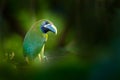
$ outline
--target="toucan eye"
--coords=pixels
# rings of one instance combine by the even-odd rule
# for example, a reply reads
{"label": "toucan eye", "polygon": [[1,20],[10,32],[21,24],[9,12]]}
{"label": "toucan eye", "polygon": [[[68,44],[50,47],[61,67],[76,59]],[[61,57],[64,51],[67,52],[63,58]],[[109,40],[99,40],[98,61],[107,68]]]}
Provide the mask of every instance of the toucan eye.
{"label": "toucan eye", "polygon": [[44,21],[40,27],[43,33],[46,33],[50,30],[45,27],[50,24],[48,21]]}
{"label": "toucan eye", "polygon": [[43,24],[44,25],[50,24],[49,23],[48,21],[44,21]]}
{"label": "toucan eye", "polygon": [[45,21],[45,24],[49,24],[49,22],[47,21]]}

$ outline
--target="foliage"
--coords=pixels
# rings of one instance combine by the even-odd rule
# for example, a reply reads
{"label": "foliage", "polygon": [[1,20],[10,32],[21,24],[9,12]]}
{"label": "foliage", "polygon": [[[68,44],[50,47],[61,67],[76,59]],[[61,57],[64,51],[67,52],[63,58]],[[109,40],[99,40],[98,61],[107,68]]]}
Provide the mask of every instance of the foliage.
{"label": "foliage", "polygon": [[[41,79],[42,80],[80,80],[119,80],[120,70],[120,22],[119,24],[120,18],[120,0],[67,0],[69,1],[63,0],[1,0],[0,3],[0,60],[0,80],[37,80]],[[45,55],[48,56],[49,62],[43,63],[40,65],[30,65],[26,64],[24,58],[22,48],[23,40],[26,33],[32,25],[32,24],[41,19],[48,19],[54,23],[58,30],[58,35],[53,37],[53,33],[49,33],[49,38],[45,50]]]}

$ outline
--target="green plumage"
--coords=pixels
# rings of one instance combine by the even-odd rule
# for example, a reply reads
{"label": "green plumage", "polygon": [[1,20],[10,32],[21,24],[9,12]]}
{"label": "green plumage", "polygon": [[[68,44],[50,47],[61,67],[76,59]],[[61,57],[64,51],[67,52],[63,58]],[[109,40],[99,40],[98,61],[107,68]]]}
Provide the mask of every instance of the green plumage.
{"label": "green plumage", "polygon": [[30,28],[30,29],[27,33],[24,39],[23,46],[23,51],[25,56],[30,59],[34,59],[37,55],[38,56],[39,53],[40,55],[40,51],[42,55],[40,56],[44,57],[43,52],[44,54],[44,49],[45,43],[47,40],[47,34],[42,32],[40,29],[40,25],[41,27],[42,23],[44,20],[41,20],[37,22]]}

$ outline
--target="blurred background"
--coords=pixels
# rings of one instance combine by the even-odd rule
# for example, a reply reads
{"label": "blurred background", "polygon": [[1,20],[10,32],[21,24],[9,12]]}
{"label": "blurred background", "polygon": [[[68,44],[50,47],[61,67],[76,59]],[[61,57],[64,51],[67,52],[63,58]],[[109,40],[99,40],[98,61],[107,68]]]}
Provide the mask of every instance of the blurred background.
{"label": "blurred background", "polygon": [[[120,0],[0,0],[0,80],[120,80]],[[56,37],[53,33],[49,33],[49,38],[46,44],[45,50],[45,54],[48,58],[49,62],[45,64],[38,67],[31,65],[26,65],[24,60],[22,48],[22,44],[26,33],[33,24],[40,19],[47,19],[53,22],[56,27],[57,27],[58,31],[58,35]]]}

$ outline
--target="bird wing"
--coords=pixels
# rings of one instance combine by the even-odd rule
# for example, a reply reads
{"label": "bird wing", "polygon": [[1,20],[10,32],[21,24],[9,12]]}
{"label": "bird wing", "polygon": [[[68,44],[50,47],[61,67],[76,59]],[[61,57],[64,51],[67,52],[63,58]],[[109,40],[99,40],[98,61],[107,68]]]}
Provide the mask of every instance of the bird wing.
{"label": "bird wing", "polygon": [[23,47],[24,55],[30,57],[31,58],[35,58],[40,52],[42,48],[46,41],[46,37],[42,35],[45,35],[41,32],[40,27],[41,23],[40,22],[35,24],[34,24],[29,31],[28,31],[26,35],[23,43]]}

